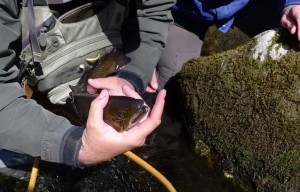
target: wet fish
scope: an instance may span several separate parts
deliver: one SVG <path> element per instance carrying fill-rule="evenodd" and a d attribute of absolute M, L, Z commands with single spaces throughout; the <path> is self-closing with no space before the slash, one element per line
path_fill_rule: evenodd
<path fill-rule="evenodd" d="M 71 94 L 72 104 L 75 109 L 86 122 L 88 115 L 91 102 L 99 95 L 97 94 L 88 94 L 86 90 L 87 90 L 87 83 L 88 79 L 93 78 L 102 78 L 107 77 L 114 74 L 123 67 L 129 62 L 129 58 L 127 57 L 121 52 L 114 49 L 101 57 L 98 62 L 95 63 L 94 66 L 86 70 L 76 86 L 70 86 L 71 90 L 72 90 Z M 143 99 L 135 99 L 130 97 L 122 96 L 110 96 L 107 104 L 104 110 L 104 114 L 103 118 L 105 122 L 114 128 L 118 131 L 122 131 L 127 130 L 134 125 L 144 118 L 148 111 L 148 107 L 144 103 Z"/>

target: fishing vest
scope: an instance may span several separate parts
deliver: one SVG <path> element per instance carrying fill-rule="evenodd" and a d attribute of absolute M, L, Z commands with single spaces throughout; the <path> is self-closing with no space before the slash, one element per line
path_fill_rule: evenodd
<path fill-rule="evenodd" d="M 40 92 L 46 93 L 52 104 L 64 104 L 69 96 L 70 90 L 69 85 L 76 85 L 88 64 L 86 58 L 96 58 L 98 54 L 102 55 L 110 49 L 115 48 L 122 49 L 122 42 L 120 33 L 120 29 L 127 12 L 128 0 L 99 0 L 88 3 L 75 8 L 57 17 L 55 13 L 49 6 L 51 4 L 67 3 L 72 0 L 23 0 L 20 16 L 22 27 L 22 50 L 20 56 L 21 61 L 20 70 L 20 76 L 25 76 L 29 84 Z"/>

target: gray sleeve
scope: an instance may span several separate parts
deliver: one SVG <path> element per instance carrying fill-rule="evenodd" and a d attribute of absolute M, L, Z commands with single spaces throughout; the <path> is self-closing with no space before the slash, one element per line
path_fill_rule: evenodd
<path fill-rule="evenodd" d="M 18 75 L 17 60 L 16 56 L 20 41 L 21 26 L 18 17 L 18 0 L 2 0 L 0 3 L 0 35 L 1 39 L 0 46 L 0 130 L 0 148 L 9 150 L 21 153 L 25 153 L 32 156 L 40 156 L 44 160 L 52 162 L 57 162 L 75 166 L 77 165 L 77 158 L 81 143 L 81 137 L 83 132 L 83 128 L 74 126 L 65 118 L 58 116 L 51 112 L 46 110 L 32 99 L 26 99 L 23 90 L 16 80 Z"/>
<path fill-rule="evenodd" d="M 152 77 L 153 71 L 159 60 L 162 51 L 165 45 L 170 28 L 173 22 L 173 20 L 170 9 L 174 3 L 174 0 L 143 0 L 141 1 L 131 1 L 130 6 L 129 17 L 125 20 L 123 29 L 122 30 L 122 35 L 124 46 L 124 50 L 126 54 L 131 60 L 118 74 L 118 76 L 127 80 L 133 84 L 139 93 L 143 93 L 147 85 L 150 81 Z"/>
<path fill-rule="evenodd" d="M 79 149 L 81 145 L 81 139 L 83 128 L 74 126 L 65 118 L 57 115 L 45 109 L 33 100 L 21 97 L 17 97 L 16 90 L 18 89 L 17 84 L 12 85 L 8 84 L 0 84 L 0 90 L 1 106 L 0 113 L 0 148 L 9 150 L 34 156 L 41 156 L 42 159 L 48 161 L 62 163 L 75 166 Z M 12 93 L 10 99 L 2 100 L 3 93 Z"/>

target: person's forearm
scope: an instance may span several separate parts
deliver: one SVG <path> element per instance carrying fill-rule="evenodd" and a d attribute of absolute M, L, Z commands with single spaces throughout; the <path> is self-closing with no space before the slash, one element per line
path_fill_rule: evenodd
<path fill-rule="evenodd" d="M 158 62 L 165 44 L 170 28 L 173 22 L 173 20 L 170 9 L 174 2 L 173 0 L 159 0 L 147 1 L 143 0 L 143 5 L 137 5 L 137 11 L 131 14 L 126 21 L 122 32 L 123 36 L 124 50 L 126 54 L 131 60 L 129 64 L 124 67 L 118 75 L 132 83 L 140 94 L 142 93 L 151 79 L 153 71 Z"/>
<path fill-rule="evenodd" d="M 27 154 L 33 156 L 40 156 L 43 160 L 62 163 L 69 165 L 76 166 L 79 149 L 81 145 L 82 128 L 73 126 L 67 119 L 56 115 L 46 110 L 41 106 L 37 104 L 34 100 L 25 99 L 25 95 L 20 85 L 17 81 L 19 71 L 16 65 L 17 59 L 17 55 L 16 51 L 21 43 L 20 39 L 21 27 L 20 21 L 18 15 L 18 0 L 5 0 L 0 2 L 0 13 L 1 11 L 0 21 L 0 82 L 0 148 Z"/>
<path fill-rule="evenodd" d="M 21 91 L 17 91 L 18 86 L 10 84 L 0 84 L 0 90 L 1 106 L 0 113 L 0 148 L 9 150 L 34 156 L 40 156 L 44 160 L 52 162 L 63 163 L 69 165 L 76 166 L 76 159 L 81 143 L 81 139 L 83 128 L 74 126 L 66 119 L 46 110 L 33 100 L 15 96 Z M 12 99 L 4 101 L 5 95 L 10 95 Z M 17 88 L 15 90 L 9 87 Z"/>

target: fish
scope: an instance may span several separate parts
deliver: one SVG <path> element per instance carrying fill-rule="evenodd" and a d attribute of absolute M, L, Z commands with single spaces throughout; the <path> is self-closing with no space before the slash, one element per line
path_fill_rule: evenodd
<path fill-rule="evenodd" d="M 86 69 L 76 86 L 70 86 L 71 90 L 72 90 L 70 94 L 72 104 L 74 109 L 85 122 L 87 121 L 91 102 L 100 94 L 91 94 L 87 93 L 87 89 L 88 79 L 103 78 L 113 75 L 125 66 L 130 60 L 129 58 L 124 55 L 121 51 L 114 49 L 103 55 L 100 59 L 96 61 L 92 67 Z M 117 132 L 125 131 L 129 129 L 135 125 L 143 119 L 147 113 L 149 109 L 145 104 L 143 100 L 125 96 L 110 96 L 107 104 L 104 109 L 103 116 L 104 122 L 113 127 Z"/>

